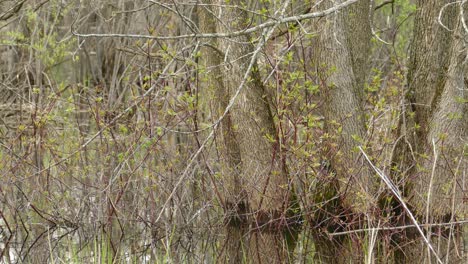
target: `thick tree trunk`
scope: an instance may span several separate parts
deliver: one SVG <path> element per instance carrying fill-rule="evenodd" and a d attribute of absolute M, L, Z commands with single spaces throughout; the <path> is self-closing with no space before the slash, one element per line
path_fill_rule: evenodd
<path fill-rule="evenodd" d="M 221 154 L 226 162 L 220 167 L 224 168 L 223 175 L 224 203 L 227 221 L 226 254 L 223 259 L 232 263 L 244 261 L 256 263 L 280 263 L 289 261 L 289 253 L 297 232 L 294 227 L 288 226 L 291 209 L 290 205 L 292 192 L 287 170 L 280 157 L 277 134 L 273 118 L 258 71 L 257 65 L 255 64 L 249 78 L 242 89 L 229 113 L 223 119 L 216 137 L 221 140 Z M 208 41 L 207 54 L 203 56 L 211 77 L 209 81 L 214 89 L 214 98 L 218 117 L 223 113 L 242 82 L 248 68 L 254 48 L 250 41 L 250 35 L 243 35 L 230 40 L 222 40 L 219 44 L 219 51 L 214 48 L 218 46 L 215 40 Z M 229 30 L 239 30 L 249 25 L 249 18 L 247 12 L 233 8 L 224 9 L 222 14 L 223 24 L 214 15 L 213 9 L 208 6 L 199 6 L 200 27 L 203 32 L 215 32 L 216 27 L 224 32 L 224 25 L 234 25 Z M 241 1 L 233 1 L 233 5 L 243 6 Z"/>
<path fill-rule="evenodd" d="M 357 20 L 354 16 L 358 12 L 357 7 L 343 10 L 339 14 L 327 17 L 325 21 L 321 22 L 320 27 L 323 31 L 318 36 L 318 74 L 321 84 L 324 103 L 324 113 L 327 125 L 327 130 L 332 138 L 328 155 L 333 169 L 337 173 L 340 189 L 340 193 L 345 195 L 346 205 L 367 213 L 368 205 L 366 194 L 370 194 L 370 180 L 367 167 L 364 163 L 356 146 L 364 145 L 366 137 L 366 129 L 362 103 L 364 73 L 362 70 L 365 66 L 369 45 L 350 39 L 358 37 L 347 31 L 346 21 L 351 18 Z M 370 35 L 365 32 L 369 24 L 368 16 L 364 15 L 367 19 L 360 21 L 363 23 L 360 41 L 365 42 L 370 42 Z M 362 1 L 361 6 L 363 12 L 369 8 L 369 1 Z M 355 72 L 355 67 L 359 73 L 359 85 Z M 362 48 L 367 46 L 367 50 Z"/>
<path fill-rule="evenodd" d="M 367 74 L 370 69 L 368 65 L 368 61 L 371 45 L 371 31 L 370 22 L 372 9 L 370 0 L 362 0 L 350 6 L 345 10 L 343 15 L 345 20 L 344 26 L 346 30 L 345 32 L 348 45 L 348 48 L 351 59 L 355 81 L 354 90 L 360 100 L 360 104 L 361 108 L 363 105 L 365 86 Z"/>
<path fill-rule="evenodd" d="M 415 112 L 415 119 L 416 125 L 421 128 L 415 129 L 418 139 L 415 151 L 420 152 L 425 151 L 422 143 L 429 130 L 429 123 L 430 117 L 437 100 L 441 93 L 445 82 L 450 61 L 451 43 L 452 43 L 451 32 L 441 26 L 438 21 L 439 13 L 442 7 L 448 3 L 454 1 L 450 0 L 439 1 L 441 0 L 419 0 L 417 4 L 417 11 L 414 24 L 414 30 L 408 72 L 408 77 L 410 109 Z M 452 29 L 457 16 L 455 7 L 449 7 L 443 12 L 442 21 L 447 27 Z"/>
<path fill-rule="evenodd" d="M 404 179 L 406 192 L 414 211 L 420 222 L 427 224 L 454 221 L 467 216 L 468 208 L 462 197 L 466 187 L 462 178 L 467 165 L 465 144 L 468 140 L 468 122 L 466 101 L 468 97 L 466 91 L 466 35 L 459 20 L 459 8 L 455 5 L 446 5 L 455 1 L 422 1 L 418 2 L 418 9 L 415 19 L 414 36 L 408 73 L 408 101 L 410 105 L 403 109 L 405 118 L 402 122 L 402 134 L 409 140 L 400 143 L 394 156 L 394 164 L 400 167 L 395 174 L 399 179 Z M 448 263 L 462 263 L 462 241 L 461 227 L 455 226 L 447 230 L 426 228 L 427 234 L 440 259 Z M 422 241 L 421 236 L 415 230 L 407 231 L 407 238 L 416 241 L 415 243 L 405 243 L 397 257 L 397 262 L 402 263 L 428 262 L 436 263 L 437 259 Z M 439 16 L 443 25 L 448 28 L 444 28 L 438 20 Z M 440 13 L 443 7 L 445 12 Z"/>
<path fill-rule="evenodd" d="M 266 97 L 267 93 L 261 82 L 257 65 L 254 64 L 248 80 L 240 92 L 232 108 L 231 114 L 234 125 L 233 129 L 239 144 L 239 148 L 242 160 L 241 164 L 240 185 L 243 196 L 232 202 L 236 204 L 243 204 L 249 212 L 246 223 L 249 228 L 249 261 L 257 263 L 274 263 L 287 262 L 289 258 L 290 242 L 297 235 L 293 227 L 288 226 L 292 191 L 291 185 L 285 165 L 280 157 L 280 148 L 277 138 L 277 134 L 271 110 Z M 254 47 L 251 43 L 250 35 L 244 35 L 228 40 L 223 40 L 221 47 L 226 53 L 227 62 L 225 76 L 225 86 L 234 94 L 242 82 L 251 61 L 249 54 L 253 53 Z M 234 25 L 230 28 L 221 30 L 241 30 L 251 24 L 250 18 L 247 12 L 241 9 L 229 9 L 222 11 L 225 24 L 218 23 L 219 29 L 225 25 Z M 243 6 L 243 1 L 233 1 L 232 5 Z"/>
<path fill-rule="evenodd" d="M 336 228 L 347 229 L 359 228 L 368 223 L 366 218 L 370 216 L 370 210 L 376 198 L 372 197 L 374 186 L 369 168 L 358 150 L 358 146 L 365 146 L 366 138 L 366 128 L 363 107 L 364 86 L 367 69 L 367 58 L 370 47 L 370 30 L 369 17 L 370 1 L 362 1 L 323 19 L 318 22 L 317 29 L 320 30 L 317 42 L 317 63 L 318 73 L 324 105 L 324 114 L 326 122 L 326 129 L 329 136 L 327 140 L 328 148 L 324 154 L 330 165 L 330 174 L 334 179 L 332 184 L 316 191 L 327 193 L 333 188 L 338 202 L 326 210 L 339 210 L 338 214 L 345 218 L 327 227 L 332 230 Z M 367 258 L 373 258 L 370 254 L 370 249 L 365 247 L 366 240 L 362 237 L 344 236 L 341 241 L 330 242 L 328 237 L 318 234 L 316 236 L 317 260 L 326 263 L 361 263 Z M 326 8 L 332 1 L 323 3 L 321 9 Z M 327 199 L 333 199 L 328 195 L 321 195 Z M 345 226 L 351 222 L 357 222 L 352 226 Z"/>
<path fill-rule="evenodd" d="M 436 21 L 441 7 L 449 1 L 434 1 L 433 6 L 427 1 L 422 1 L 420 12 L 422 16 L 430 16 L 417 19 L 415 33 L 413 57 L 408 80 L 410 84 L 410 101 L 414 107 L 415 115 L 417 141 L 415 145 L 418 159 L 415 173 L 422 176 L 415 181 L 416 191 L 413 203 L 422 214 L 427 208 L 435 216 L 445 216 L 452 213 L 453 188 L 458 165 L 463 159 L 459 142 L 466 142 L 467 124 L 466 105 L 465 78 L 465 55 L 464 33 L 460 25 L 456 27 L 453 20 L 458 17 L 458 8 L 447 8 L 446 15 L 447 25 L 457 28 L 453 36 L 449 31 L 441 27 Z M 432 25 L 432 31 L 424 32 L 425 39 L 417 38 Z M 435 161 L 434 150 L 439 158 Z M 431 43 L 426 43 L 428 38 Z M 457 206 L 464 204 L 460 202 Z M 434 167 L 434 172 L 430 169 Z"/>

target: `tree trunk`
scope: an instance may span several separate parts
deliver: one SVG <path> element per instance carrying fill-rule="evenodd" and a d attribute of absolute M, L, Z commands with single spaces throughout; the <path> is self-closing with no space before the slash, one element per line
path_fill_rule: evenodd
<path fill-rule="evenodd" d="M 465 65 L 466 55 L 466 35 L 459 20 L 460 9 L 455 5 L 446 5 L 455 1 L 422 1 L 418 3 L 418 9 L 415 19 L 414 36 L 408 73 L 408 107 L 403 109 L 405 118 L 402 122 L 402 134 L 408 139 L 406 143 L 400 143 L 394 156 L 394 164 L 399 166 L 397 177 L 405 180 L 405 189 L 414 213 L 421 223 L 427 224 L 454 221 L 465 218 L 468 208 L 462 197 L 466 188 L 462 179 L 467 163 L 465 146 L 468 139 L 467 97 L 465 80 L 467 72 Z M 426 228 L 426 233 L 441 260 L 448 263 L 462 263 L 462 251 L 461 227 L 453 225 L 450 229 Z M 406 232 L 407 238 L 414 241 L 402 247 L 396 262 L 403 263 L 423 262 L 436 263 L 437 259 L 422 242 L 421 235 L 414 230 Z M 441 23 L 437 20 L 441 17 Z"/>
<path fill-rule="evenodd" d="M 334 139 L 330 145 L 329 156 L 332 167 L 338 176 L 340 190 L 342 194 L 348 193 L 345 198 L 347 206 L 355 207 L 363 212 L 367 212 L 367 205 L 362 207 L 366 202 L 367 198 L 362 196 L 368 194 L 370 178 L 359 175 L 368 171 L 360 154 L 356 148 L 364 145 L 366 137 L 366 129 L 362 103 L 364 73 L 362 69 L 366 63 L 365 55 L 369 52 L 361 48 L 370 46 L 359 42 L 370 42 L 370 35 L 365 33 L 369 24 L 367 19 L 361 21 L 362 37 L 352 36 L 353 30 L 348 32 L 345 20 L 355 19 L 357 24 L 358 19 L 354 17 L 358 10 L 359 5 L 351 9 L 346 9 L 335 15 L 327 17 L 321 26 L 323 30 L 318 37 L 319 46 L 318 55 L 318 62 L 320 66 L 318 74 L 321 82 L 323 99 L 325 100 L 324 113 L 327 125 L 327 131 Z M 369 1 L 361 1 L 362 13 L 369 9 Z M 359 73 L 359 85 L 355 71 L 355 67 Z M 356 37 L 361 41 L 349 40 Z"/>
<path fill-rule="evenodd" d="M 345 230 L 364 227 L 372 218 L 370 212 L 375 200 L 372 176 L 368 166 L 358 150 L 358 146 L 366 147 L 366 127 L 363 109 L 364 95 L 364 87 L 367 70 L 367 59 L 370 49 L 370 40 L 371 34 L 369 20 L 370 1 L 360 1 L 355 4 L 334 14 L 321 19 L 317 22 L 318 38 L 316 63 L 324 107 L 323 111 L 326 122 L 326 131 L 328 136 L 325 140 L 327 145 L 324 155 L 327 160 L 330 184 L 324 185 L 317 190 L 318 203 L 325 203 L 326 211 L 335 215 L 342 215 L 340 219 L 329 221 L 326 227 L 332 232 L 338 229 Z M 365 248 L 366 238 L 355 235 L 345 236 L 332 242 L 324 235 L 319 233 L 315 235 L 317 251 L 316 259 L 323 263 L 362 263 L 367 258 L 373 259 L 370 248 Z M 324 2 L 320 8 L 327 8 L 332 2 Z M 318 223 L 324 219 L 316 219 Z M 335 202 L 327 202 L 328 199 Z"/>
<path fill-rule="evenodd" d="M 288 261 L 292 243 L 298 233 L 294 227 L 288 226 L 291 210 L 290 206 L 293 199 L 290 180 L 288 176 L 287 169 L 280 156 L 280 146 L 278 145 L 277 134 L 271 110 L 266 98 L 267 94 L 261 82 L 257 65 L 254 64 L 248 80 L 238 95 L 230 112 L 223 120 L 221 127 L 221 134 L 229 161 L 230 175 L 222 175 L 228 179 L 225 204 L 228 215 L 228 234 L 235 236 L 229 239 L 228 248 L 232 249 L 229 258 L 232 263 L 238 262 L 240 257 L 246 258 L 247 262 L 262 263 L 279 263 Z M 254 48 L 249 34 L 229 39 L 220 40 L 220 48 L 224 53 L 225 61 L 216 55 L 211 58 L 209 63 L 224 68 L 223 74 L 223 84 L 216 83 L 217 87 L 216 96 L 219 101 L 219 115 L 224 111 L 229 101 L 234 95 L 243 81 L 244 76 L 248 70 Z M 213 17 L 214 22 L 207 20 L 211 24 L 215 24 L 220 32 L 240 30 L 250 25 L 250 19 L 247 12 L 241 9 L 231 8 L 225 8 L 222 14 L 223 23 Z M 244 4 L 237 0 L 230 4 L 240 6 Z M 247 238 L 244 243 L 239 239 L 239 235 Z M 228 29 L 223 29 L 224 25 L 234 25 Z M 212 72 L 217 75 L 218 69 Z"/>
<path fill-rule="evenodd" d="M 243 239 L 244 228 L 236 220 L 239 216 L 246 213 L 242 203 L 235 203 L 241 195 L 239 179 L 240 175 L 239 167 L 241 162 L 239 146 L 236 138 L 234 134 L 231 113 L 228 112 L 219 125 L 215 138 L 219 153 L 219 165 L 221 172 L 221 176 L 217 182 L 213 182 L 215 189 L 220 189 L 221 203 L 225 203 L 223 209 L 226 214 L 226 222 L 225 239 L 224 244 L 226 248 L 222 253 L 220 257 L 225 263 L 240 263 L 242 260 L 242 250 L 244 246 Z M 228 105 L 231 94 L 225 86 L 223 82 L 222 61 L 222 57 L 221 53 L 218 49 L 218 42 L 216 38 L 205 40 L 201 49 L 200 66 L 201 64 L 200 75 L 202 80 L 205 84 L 199 95 L 199 109 L 209 109 L 212 113 L 211 118 L 213 123 L 221 117 Z M 197 11 L 200 31 L 204 33 L 216 33 L 216 18 L 211 5 L 216 1 L 210 0 L 203 5 L 197 6 Z"/>

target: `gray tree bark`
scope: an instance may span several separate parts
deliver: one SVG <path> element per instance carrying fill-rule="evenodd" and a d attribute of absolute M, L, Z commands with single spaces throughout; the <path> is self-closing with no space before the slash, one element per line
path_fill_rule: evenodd
<path fill-rule="evenodd" d="M 231 252 L 229 258 L 230 262 L 235 263 L 242 257 L 248 262 L 259 263 L 279 263 L 289 261 L 290 253 L 297 232 L 294 227 L 288 226 L 292 210 L 290 206 L 293 199 L 293 193 L 286 166 L 281 158 L 277 137 L 277 133 L 270 107 L 266 98 L 267 94 L 261 82 L 257 65 L 255 64 L 245 85 L 240 92 L 229 114 L 223 121 L 220 132 L 226 152 L 231 175 L 224 175 L 229 180 L 225 205 L 228 212 L 228 232 L 236 241 L 231 241 L 229 247 Z M 223 72 L 222 85 L 216 79 L 217 91 L 214 98 L 219 99 L 219 111 L 224 111 L 228 102 L 238 89 L 248 68 L 254 48 L 250 34 L 220 41 L 219 46 L 224 53 L 225 61 L 219 57 L 213 56 L 208 63 L 214 65 L 220 65 L 224 68 Z M 248 27 L 251 19 L 245 10 L 233 8 L 225 8 L 222 14 L 222 22 L 217 18 L 212 21 L 206 20 L 210 24 L 215 24 L 219 32 L 236 31 Z M 230 4 L 241 6 L 246 3 L 240 1 L 234 1 Z M 239 235 L 246 238 L 244 243 L 238 239 Z M 225 29 L 225 25 L 233 26 Z"/>
<path fill-rule="evenodd" d="M 417 2 L 418 10 L 416 14 L 409 69 L 407 78 L 408 84 L 407 104 L 403 105 L 404 117 L 401 123 L 402 132 L 408 141 L 399 144 L 394 155 L 394 162 L 400 169 L 394 174 L 400 179 L 404 179 L 406 192 L 415 214 L 421 222 L 426 224 L 452 221 L 465 218 L 468 208 L 462 197 L 466 187 L 462 178 L 467 165 L 466 154 L 467 131 L 468 127 L 466 81 L 466 35 L 461 24 L 459 7 L 451 1 L 421 1 Z M 448 263 L 462 263 L 462 251 L 461 227 L 456 226 L 447 230 L 426 228 L 427 235 L 441 260 Z M 412 230 L 407 232 L 407 238 L 417 243 L 407 243 L 397 255 L 396 262 L 401 263 L 412 263 L 417 262 L 436 263 L 437 259 L 423 242 L 419 234 Z"/>
<path fill-rule="evenodd" d="M 245 213 L 245 206 L 241 198 L 242 194 L 240 188 L 240 167 L 241 159 L 238 141 L 234 133 L 231 113 L 228 112 L 219 125 L 216 135 L 216 140 L 220 157 L 219 161 L 219 165 L 221 172 L 221 176 L 218 182 L 213 182 L 215 190 L 220 188 L 220 193 L 226 216 L 226 221 L 225 240 L 223 243 L 226 249 L 221 254 L 220 258 L 227 263 L 240 263 L 242 260 L 242 250 L 245 246 L 243 240 L 243 234 L 246 230 L 240 223 L 240 217 Z M 202 56 L 200 57 L 201 73 L 202 82 L 206 83 L 199 95 L 200 108 L 210 110 L 212 114 L 212 121 L 216 121 L 221 117 L 228 105 L 232 93 L 224 86 L 222 67 L 223 60 L 217 39 L 213 38 L 206 41 L 201 49 Z M 215 11 L 210 5 L 197 6 L 197 11 L 200 31 L 206 33 L 217 33 Z M 216 1 L 211 0 L 204 3 L 206 4 L 212 4 Z"/>
<path fill-rule="evenodd" d="M 363 216 L 358 225 L 364 224 L 364 219 L 368 217 L 375 200 L 372 196 L 375 188 L 369 168 L 360 154 L 357 147 L 365 145 L 367 133 L 363 109 L 364 91 L 367 69 L 367 59 L 370 49 L 370 41 L 371 33 L 369 19 L 370 1 L 359 1 L 359 2 L 319 21 L 316 27 L 318 31 L 316 63 L 324 107 L 324 114 L 326 122 L 326 130 L 329 136 L 327 140 L 327 149 L 324 154 L 330 164 L 330 178 L 335 178 L 331 184 L 316 191 L 329 194 L 321 196 L 331 200 L 330 189 L 334 190 L 335 198 L 339 200 L 326 210 L 340 210 L 339 214 L 359 214 Z M 330 242 L 328 237 L 316 234 L 317 260 L 326 263 L 361 263 L 366 259 L 374 256 L 366 256 L 363 238 L 354 239 L 350 236 L 346 236 L 340 241 Z M 326 1 L 320 7 L 325 9 L 334 3 Z"/>

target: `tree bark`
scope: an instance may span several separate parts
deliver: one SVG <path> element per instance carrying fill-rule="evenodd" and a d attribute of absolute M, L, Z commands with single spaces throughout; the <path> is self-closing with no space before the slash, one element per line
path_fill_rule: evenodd
<path fill-rule="evenodd" d="M 368 13 L 364 10 L 369 9 L 369 1 L 362 1 L 361 5 L 348 9 L 343 10 L 338 14 L 326 18 L 319 26 L 323 30 L 318 37 L 318 48 L 317 53 L 318 75 L 322 90 L 322 97 L 324 101 L 324 113 L 327 125 L 327 132 L 333 137 L 328 154 L 331 164 L 337 175 L 342 194 L 349 192 L 346 196 L 346 204 L 366 212 L 367 206 L 362 207 L 362 203 L 366 203 L 362 196 L 368 194 L 369 182 L 370 178 L 357 175 L 369 172 L 356 148 L 360 145 L 364 145 L 366 137 L 366 128 L 362 104 L 365 74 L 364 68 L 367 60 L 365 54 L 368 54 L 369 44 L 364 43 L 370 41 L 370 34 L 366 34 L 366 29 L 369 25 L 368 16 L 364 15 L 366 19 L 360 19 L 362 31 L 359 38 L 353 35 L 354 29 L 349 31 L 345 22 L 349 19 L 360 20 L 354 16 L 359 12 L 357 8 L 362 8 L 361 12 Z M 359 70 L 359 74 L 355 74 L 355 68 Z M 350 40 L 355 37 L 361 40 Z"/>
<path fill-rule="evenodd" d="M 272 112 L 268 103 L 267 94 L 259 76 L 258 67 L 255 63 L 247 81 L 238 95 L 230 112 L 232 123 L 227 132 L 223 132 L 223 140 L 228 141 L 230 137 L 236 139 L 241 160 L 239 168 L 239 174 L 230 176 L 229 192 L 234 193 L 226 201 L 227 206 L 240 213 L 237 221 L 231 222 L 232 228 L 240 229 L 246 239 L 244 255 L 248 262 L 259 263 L 278 263 L 287 262 L 291 256 L 290 252 L 293 248 L 297 230 L 289 224 L 292 210 L 290 206 L 293 199 L 292 185 L 288 175 L 287 169 L 281 157 L 277 134 Z M 220 50 L 225 51 L 223 86 L 225 103 L 235 94 L 243 80 L 244 76 L 248 70 L 254 48 L 249 34 L 229 39 L 220 40 Z M 226 8 L 223 12 L 222 17 L 223 22 L 216 20 L 218 32 L 242 30 L 250 25 L 251 19 L 244 9 Z M 232 5 L 243 6 L 244 2 L 237 0 L 231 2 Z M 233 25 L 226 29 L 223 25 Z"/>
<path fill-rule="evenodd" d="M 225 232 L 226 237 L 223 243 L 226 249 L 221 254 L 220 258 L 226 263 L 240 263 L 242 260 L 242 250 L 245 246 L 243 240 L 244 227 L 240 225 L 238 220 L 241 215 L 246 213 L 242 201 L 238 199 L 242 196 L 240 188 L 240 167 L 241 159 L 239 147 L 233 128 L 231 113 L 229 111 L 221 122 L 216 132 L 216 138 L 219 154 L 219 165 L 221 172 L 221 176 L 218 181 L 212 184 L 216 184 L 215 189 L 220 188 L 221 199 L 224 204 L 225 217 L 227 226 Z M 200 60 L 202 81 L 205 85 L 199 95 L 200 109 L 210 109 L 212 121 L 213 123 L 221 117 L 228 105 L 231 93 L 223 83 L 222 60 L 222 55 L 218 48 L 218 42 L 216 38 L 206 40 L 203 44 Z M 217 33 L 216 26 L 217 21 L 211 4 L 214 4 L 215 0 L 205 1 L 205 5 L 197 6 L 197 11 L 200 31 L 204 33 Z"/>
<path fill-rule="evenodd" d="M 367 57 L 369 53 L 371 32 L 369 18 L 370 1 L 360 1 L 355 4 L 317 22 L 318 38 L 316 63 L 324 108 L 323 111 L 326 122 L 326 131 L 328 136 L 325 140 L 328 145 L 324 154 L 330 166 L 328 170 L 331 178 L 331 183 L 317 190 L 318 193 L 327 193 L 327 195 L 321 195 L 321 199 L 337 199 L 338 202 L 328 203 L 328 211 L 340 214 L 345 218 L 337 221 L 328 226 L 329 232 L 337 229 L 352 229 L 365 225 L 374 201 L 374 185 L 369 168 L 360 154 L 357 146 L 365 146 L 367 133 L 363 109 L 364 95 L 364 86 L 367 70 Z M 317 233 L 316 237 L 317 260 L 326 263 L 361 263 L 367 258 L 374 258 L 367 255 L 370 251 L 364 247 L 365 239 L 361 237 L 344 236 L 340 241 L 330 242 L 328 237 Z M 322 3 L 320 9 L 326 8 L 333 4 L 331 1 Z M 347 224 L 357 220 L 357 224 L 352 227 Z M 335 190 L 333 195 L 329 195 L 331 190 Z M 350 219 L 352 214 L 357 219 Z M 325 202 L 320 200 L 316 202 Z"/>
<path fill-rule="evenodd" d="M 467 166 L 466 149 L 468 122 L 466 101 L 467 97 L 465 80 L 467 72 L 465 65 L 466 55 L 466 33 L 461 26 L 460 9 L 451 1 L 422 1 L 417 2 L 418 8 L 415 19 L 414 33 L 407 79 L 408 85 L 407 103 L 403 109 L 402 134 L 407 140 L 399 144 L 394 155 L 394 164 L 399 167 L 395 175 L 400 179 L 404 179 L 406 194 L 419 221 L 426 224 L 454 221 L 466 217 L 467 206 L 463 199 L 463 193 L 466 189 L 461 178 Z M 426 228 L 427 235 L 441 260 L 448 263 L 462 263 L 462 241 L 461 227 L 456 226 L 446 230 Z M 423 261 L 436 264 L 437 259 L 422 242 L 420 234 L 412 230 L 406 233 L 407 239 L 416 241 L 416 243 L 405 243 L 397 257 L 397 263 L 411 263 Z"/>

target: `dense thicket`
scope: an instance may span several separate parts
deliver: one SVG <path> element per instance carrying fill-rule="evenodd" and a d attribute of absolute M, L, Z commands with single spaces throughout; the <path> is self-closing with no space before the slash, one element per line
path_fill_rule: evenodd
<path fill-rule="evenodd" d="M 68 0 L 0 0 L 0 263 L 416 263 L 467 263 L 468 249 L 467 155 L 468 147 L 468 94 L 466 1 L 440 0 L 341 0 L 305 1 L 275 0 L 186 1 Z"/>

